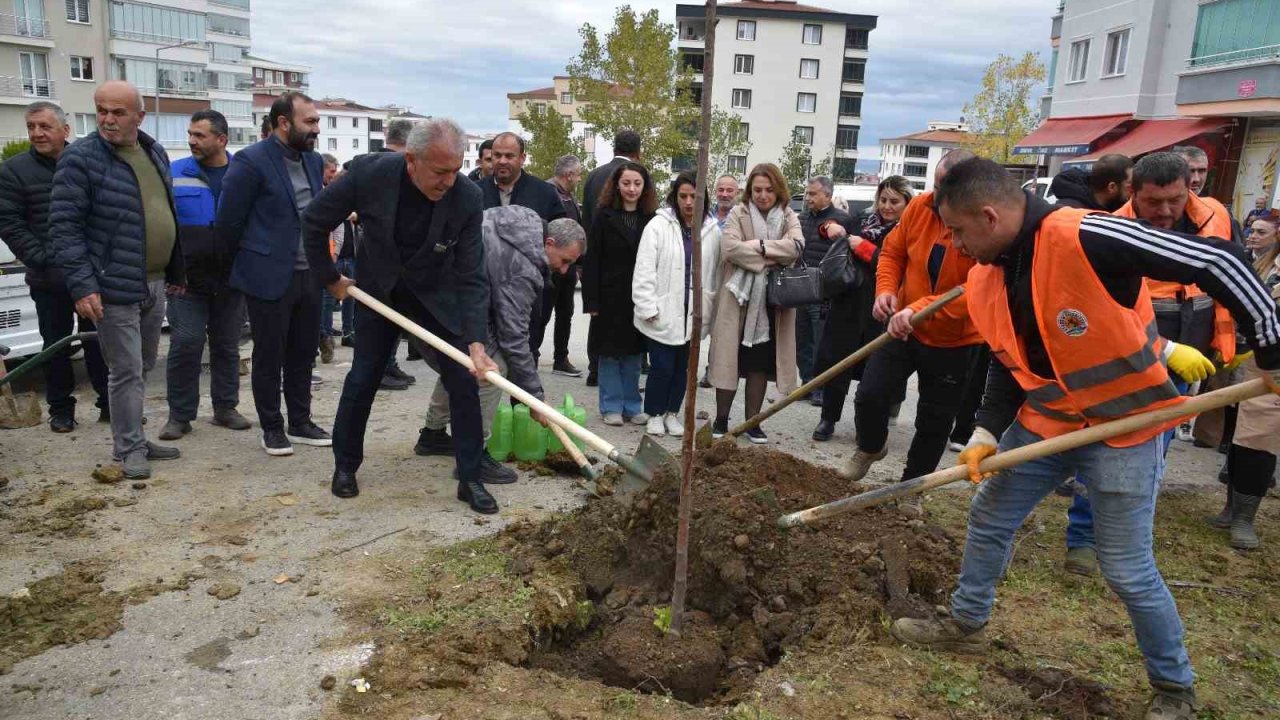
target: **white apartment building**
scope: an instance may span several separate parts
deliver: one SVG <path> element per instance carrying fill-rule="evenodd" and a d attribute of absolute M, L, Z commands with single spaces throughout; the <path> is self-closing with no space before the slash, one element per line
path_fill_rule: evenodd
<path fill-rule="evenodd" d="M 930 121 L 925 131 L 894 138 L 881 139 L 880 144 L 881 161 L 879 173 L 880 178 L 896 175 L 906 177 L 916 191 L 932 191 L 934 173 L 940 160 L 948 151 L 968 145 L 972 140 L 968 125 L 963 123 L 936 121 Z"/>
<path fill-rule="evenodd" d="M 467 133 L 467 143 L 462 171 L 465 175 L 478 166 L 480 156 L 479 147 L 486 140 L 492 139 L 498 133 L 491 132 L 489 133 Z"/>
<path fill-rule="evenodd" d="M 360 155 L 379 150 L 383 147 L 386 110 L 364 106 L 344 98 L 325 98 L 314 101 L 320 116 L 320 136 L 316 145 L 316 152 L 333 154 L 341 165 Z M 259 127 L 277 96 L 260 94 L 254 96 L 253 116 Z"/>
<path fill-rule="evenodd" d="M 570 89 L 570 78 L 566 76 L 555 76 L 552 86 L 508 94 L 509 113 L 507 130 L 529 140 L 530 135 L 519 121 L 519 117 L 529 111 L 550 111 L 560 113 L 571 124 L 570 137 L 581 141 L 589 157 L 593 157 L 597 166 L 608 163 L 613 158 L 612 138 L 599 138 L 593 127 L 581 120 L 580 111 L 584 103 L 576 99 Z"/>
<path fill-rule="evenodd" d="M 870 32 L 876 28 L 877 16 L 842 13 L 789 0 L 748 0 L 719 4 L 715 44 L 715 77 L 712 90 L 714 106 L 740 115 L 750 146 L 746 155 L 729 157 L 729 172 L 744 175 L 759 162 L 777 162 L 794 136 L 811 147 L 813 162 L 831 156 L 834 177 L 851 180 L 856 173 L 858 137 L 862 121 L 862 106 Z M 700 103 L 707 28 L 704 5 L 677 4 L 678 46 L 684 65 L 695 70 L 695 97 Z"/>

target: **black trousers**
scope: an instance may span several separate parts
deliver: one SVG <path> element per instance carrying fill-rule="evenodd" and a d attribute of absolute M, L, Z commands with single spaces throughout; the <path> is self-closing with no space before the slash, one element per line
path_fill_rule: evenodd
<path fill-rule="evenodd" d="M 953 429 L 950 435 L 950 441 L 966 445 L 972 434 L 976 413 L 981 404 L 986 382 L 990 360 L 990 352 L 988 346 L 984 344 L 975 352 L 967 378 L 962 401 L 955 420 Z"/>
<path fill-rule="evenodd" d="M 540 356 L 540 349 L 544 340 L 546 327 L 555 315 L 555 325 L 553 333 L 553 358 L 556 362 L 568 359 L 568 347 L 571 331 L 572 316 L 575 311 L 575 300 L 577 276 L 575 270 L 571 269 L 567 275 L 553 274 L 551 283 L 544 289 L 543 299 L 540 315 L 530 329 L 531 350 L 536 358 Z"/>
<path fill-rule="evenodd" d="M 370 411 L 389 358 L 397 345 L 401 332 L 400 328 L 360 303 L 356 308 L 356 324 L 359 328 L 359 340 L 355 347 L 352 365 L 344 383 L 333 431 L 333 448 L 336 467 L 355 472 L 363 462 L 363 443 Z M 439 369 L 441 379 L 449 396 L 450 420 L 459 479 L 477 481 L 483 444 L 482 421 L 477 382 L 471 374 L 458 363 L 431 350 L 437 356 L 425 358 L 431 366 Z M 398 288 L 392 292 L 391 305 L 428 331 L 465 352 L 466 348 L 458 337 L 443 327 L 410 292 Z"/>
<path fill-rule="evenodd" d="M 1271 487 L 1275 486 L 1275 474 L 1277 463 L 1276 454 L 1232 444 L 1229 449 L 1227 459 L 1229 486 L 1234 490 L 1242 494 L 1257 497 L 1264 497 Z"/>
<path fill-rule="evenodd" d="M 280 409 L 280 398 L 283 391 L 290 427 L 298 427 L 311 421 L 311 375 L 319 339 L 322 297 L 320 288 L 309 269 L 294 272 L 284 296 L 276 300 L 267 300 L 245 295 L 253 340 L 251 383 L 256 411 L 263 431 L 284 429 L 284 421 Z"/>
<path fill-rule="evenodd" d="M 36 306 L 38 325 L 45 349 L 75 331 L 75 311 L 74 302 L 66 290 L 51 290 L 32 287 L 29 292 Z M 50 417 L 74 414 L 76 399 L 73 395 L 76 385 L 69 348 L 45 362 L 46 400 L 48 404 Z M 101 409 L 106 408 L 108 398 L 107 369 L 97 340 L 83 341 L 84 361 L 90 381 L 98 396 L 96 405 Z M 80 319 L 79 332 L 92 332 L 96 328 L 91 320 Z"/>
<path fill-rule="evenodd" d="M 872 453 L 880 451 L 887 441 L 890 409 L 905 399 L 907 382 L 912 373 L 917 375 L 919 395 L 915 426 L 916 432 L 912 440 L 902 478 L 906 480 L 933 472 L 946 448 L 948 437 L 963 399 L 966 380 L 979 345 L 942 348 L 925 345 L 913 337 L 904 342 L 892 342 L 870 358 L 855 395 L 855 423 L 859 449 Z"/>

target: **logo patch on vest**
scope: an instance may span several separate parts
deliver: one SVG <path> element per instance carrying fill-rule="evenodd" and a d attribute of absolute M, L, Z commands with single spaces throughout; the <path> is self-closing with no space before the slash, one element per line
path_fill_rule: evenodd
<path fill-rule="evenodd" d="M 1057 315 L 1057 325 L 1063 333 L 1070 337 L 1079 337 L 1086 333 L 1088 329 L 1088 322 L 1087 318 L 1081 311 L 1074 309 L 1064 309 Z"/>

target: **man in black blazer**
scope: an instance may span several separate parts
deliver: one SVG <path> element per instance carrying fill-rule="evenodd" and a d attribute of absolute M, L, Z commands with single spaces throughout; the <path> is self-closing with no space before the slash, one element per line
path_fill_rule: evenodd
<path fill-rule="evenodd" d="M 493 174 L 481 180 L 479 186 L 483 193 L 484 209 L 509 205 L 517 205 L 531 208 L 546 222 L 566 216 L 566 211 L 554 189 L 545 181 L 522 170 L 526 158 L 524 139 L 514 133 L 504 132 L 494 137 L 492 146 Z"/>
<path fill-rule="evenodd" d="M 436 362 L 449 395 L 458 483 L 457 497 L 479 513 L 497 513 L 498 505 L 481 482 L 480 467 L 483 439 L 477 380 L 498 367 L 485 352 L 489 292 L 481 230 L 483 216 L 482 197 L 476 186 L 460 174 L 466 142 L 464 131 L 449 119 L 438 119 L 419 124 L 412 130 L 404 153 L 387 153 L 357 162 L 308 206 L 303 218 L 306 254 L 320 281 L 341 301 L 353 282 L 336 271 L 328 249 L 328 232 L 353 212 L 358 213 L 365 234 L 355 250 L 361 288 L 450 344 L 468 353 L 476 368 L 474 376 L 453 360 L 440 356 Z M 400 337 L 400 328 L 360 303 L 356 305 L 358 335 L 353 362 L 344 384 L 333 432 L 335 464 L 331 492 L 344 499 L 358 494 L 356 473 L 363 459 L 363 440 L 371 406 L 389 357 Z"/>

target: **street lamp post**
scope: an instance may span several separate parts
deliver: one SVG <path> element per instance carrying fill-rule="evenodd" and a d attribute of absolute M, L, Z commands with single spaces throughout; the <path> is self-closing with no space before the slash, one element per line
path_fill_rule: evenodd
<path fill-rule="evenodd" d="M 160 53 L 165 50 L 198 45 L 200 41 L 189 39 L 179 43 L 167 45 L 159 47 L 155 50 L 155 73 L 156 77 L 155 100 L 155 121 L 157 125 L 156 129 L 155 139 L 159 142 L 160 129 L 159 120 L 160 110 Z"/>

